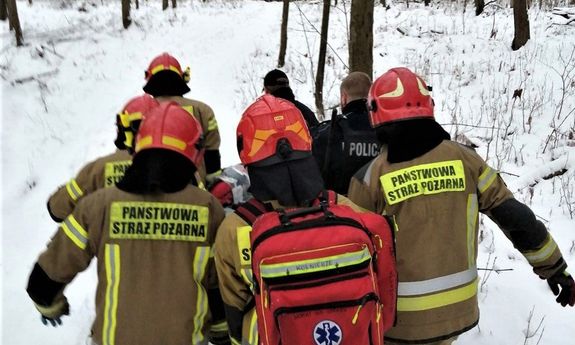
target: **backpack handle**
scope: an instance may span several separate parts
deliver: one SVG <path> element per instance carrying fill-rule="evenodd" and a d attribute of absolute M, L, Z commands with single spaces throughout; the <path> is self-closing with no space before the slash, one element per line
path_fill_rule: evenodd
<path fill-rule="evenodd" d="M 294 211 L 290 212 L 286 212 L 285 209 L 278 209 L 277 211 L 279 215 L 281 224 L 284 226 L 288 226 L 292 224 L 291 220 L 295 218 L 302 217 L 307 215 L 314 214 L 321 212 L 323 212 L 325 218 L 327 219 L 335 217 L 333 213 L 328 210 L 328 204 L 327 200 L 321 200 L 318 206 L 311 207 L 298 209 Z"/>

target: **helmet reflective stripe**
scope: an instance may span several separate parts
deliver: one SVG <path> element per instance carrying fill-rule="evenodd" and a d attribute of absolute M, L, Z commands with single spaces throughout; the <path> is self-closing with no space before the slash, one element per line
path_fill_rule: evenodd
<path fill-rule="evenodd" d="M 421 78 L 416 77 L 417 82 L 420 93 L 424 96 L 428 96 L 430 95 L 429 90 L 425 87 L 420 79 Z"/>
<path fill-rule="evenodd" d="M 170 66 L 165 66 L 162 64 L 155 66 L 151 71 L 151 75 L 153 75 L 161 71 L 166 70 L 170 70 L 175 72 L 179 75 L 182 76 L 182 73 L 180 69 L 176 66 L 168 65 Z"/>
<path fill-rule="evenodd" d="M 166 135 L 162 137 L 162 143 L 166 145 L 171 146 L 183 151 L 187 146 L 187 144 L 185 142 L 174 137 L 168 136 L 167 137 Z"/>
<path fill-rule="evenodd" d="M 394 98 L 402 96 L 404 93 L 404 89 L 403 84 L 399 78 L 397 78 L 397 84 L 396 89 L 392 91 L 378 96 L 378 98 Z"/>

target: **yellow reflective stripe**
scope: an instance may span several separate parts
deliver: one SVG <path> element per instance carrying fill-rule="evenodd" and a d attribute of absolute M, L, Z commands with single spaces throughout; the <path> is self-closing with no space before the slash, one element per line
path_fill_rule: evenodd
<path fill-rule="evenodd" d="M 479 176 L 479 180 L 478 185 L 477 187 L 480 193 L 482 193 L 489 188 L 495 179 L 497 175 L 497 171 L 489 167 L 487 167 L 487 169 Z"/>
<path fill-rule="evenodd" d="M 195 118 L 194 109 L 195 108 L 191 105 L 186 105 L 181 107 L 185 110 L 191 115 Z"/>
<path fill-rule="evenodd" d="M 218 126 L 217 122 L 215 118 L 213 118 L 208 121 L 208 126 L 207 131 L 212 131 L 218 128 Z"/>
<path fill-rule="evenodd" d="M 468 267 L 475 267 L 475 263 L 476 257 L 475 253 L 476 233 L 476 229 L 478 217 L 478 200 L 476 194 L 469 194 L 467 202 L 467 239 L 468 261 Z"/>
<path fill-rule="evenodd" d="M 151 74 L 153 75 L 163 70 L 164 70 L 164 65 L 162 64 L 160 64 L 158 65 L 151 70 Z"/>
<path fill-rule="evenodd" d="M 250 234 L 252 230 L 252 226 L 242 226 L 237 228 L 237 237 L 238 253 L 240 261 L 240 265 L 245 266 L 251 267 L 251 253 Z"/>
<path fill-rule="evenodd" d="M 427 310 L 441 307 L 461 302 L 471 298 L 477 294 L 477 288 L 478 278 L 471 283 L 471 284 L 452 290 L 426 296 L 416 297 L 398 297 L 397 304 L 397 310 L 401 312 L 418 311 Z"/>
<path fill-rule="evenodd" d="M 192 344 L 199 344 L 205 342 L 205 338 L 202 331 L 208 311 L 208 299 L 207 292 L 202 283 L 206 272 L 210 254 L 210 247 L 206 246 L 201 246 L 197 248 L 194 258 L 193 267 L 194 282 L 196 282 L 197 290 L 196 313 L 194 317 L 194 329 L 192 337 Z"/>
<path fill-rule="evenodd" d="M 226 321 L 225 320 L 217 323 L 213 324 L 210 326 L 210 330 L 214 332 L 227 332 L 228 330 L 228 325 Z"/>
<path fill-rule="evenodd" d="M 297 261 L 293 261 L 285 263 L 269 264 L 260 264 L 260 275 L 264 278 L 270 278 L 281 277 L 291 275 L 305 274 L 356 265 L 371 259 L 370 253 L 367 247 L 366 247 L 359 251 L 336 255 L 311 259 Z"/>
<path fill-rule="evenodd" d="M 118 303 L 118 294 L 120 279 L 120 246 L 116 244 L 105 244 L 105 265 L 107 286 L 106 287 L 104 313 L 103 329 L 102 333 L 103 341 L 103 345 L 115 345 L 116 318 Z"/>
<path fill-rule="evenodd" d="M 475 267 L 471 267 L 470 269 L 452 274 L 422 281 L 408 282 L 398 282 L 398 296 L 403 297 L 421 295 L 426 295 L 431 293 L 435 293 L 447 290 L 455 287 L 469 284 L 477 279 L 477 270 Z"/>
<path fill-rule="evenodd" d="M 151 136 L 146 136 L 137 140 L 135 150 L 137 152 L 146 147 L 151 145 L 153 142 L 153 137 Z"/>
<path fill-rule="evenodd" d="M 73 215 L 69 215 L 61 224 L 61 227 L 66 235 L 81 249 L 83 250 L 86 248 L 88 240 L 88 234 L 86 230 L 77 222 Z"/>
<path fill-rule="evenodd" d="M 73 201 L 77 201 L 80 197 L 82 197 L 84 193 L 77 183 L 75 179 L 71 179 L 66 185 L 66 189 L 69 195 Z"/>
<path fill-rule="evenodd" d="M 522 253 L 531 265 L 537 264 L 543 262 L 549 258 L 554 252 L 557 248 L 557 244 L 548 233 L 546 238 L 545 243 L 541 248 L 535 251 L 526 251 Z"/>
<path fill-rule="evenodd" d="M 197 170 L 194 174 L 194 176 L 198 184 L 198 186 L 197 187 L 203 190 L 207 190 L 207 189 L 204 182 L 203 183 L 203 179 L 200 175 L 198 171 Z"/>
<path fill-rule="evenodd" d="M 258 341 L 258 336 L 257 319 L 257 315 L 255 311 L 256 310 L 252 311 L 252 315 L 250 321 L 250 325 L 248 338 L 249 344 L 247 345 L 257 345 Z"/>
<path fill-rule="evenodd" d="M 183 141 L 177 138 L 170 136 L 165 135 L 163 136 L 162 137 L 162 143 L 166 145 L 171 146 L 177 149 L 181 150 L 185 150 L 187 146 L 186 142 Z"/>
<path fill-rule="evenodd" d="M 447 192 L 455 192 L 465 190 L 465 172 L 462 160 L 452 160 L 433 163 L 418 165 L 394 171 L 380 176 L 380 180 L 387 204 L 392 205 L 420 195 L 429 195 Z"/>
<path fill-rule="evenodd" d="M 241 343 L 234 338 L 230 336 L 231 342 L 232 345 L 242 345 Z"/>

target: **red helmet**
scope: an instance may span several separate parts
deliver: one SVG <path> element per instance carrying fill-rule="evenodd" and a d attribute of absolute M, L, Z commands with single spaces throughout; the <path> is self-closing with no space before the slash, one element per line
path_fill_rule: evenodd
<path fill-rule="evenodd" d="M 190 113 L 174 102 L 165 102 L 148 112 L 141 125 L 137 135 L 135 153 L 148 149 L 157 148 L 171 150 L 179 153 L 188 158 L 197 167 L 203 157 L 203 147 L 202 143 L 203 135 L 201 124 Z"/>
<path fill-rule="evenodd" d="M 369 92 L 368 103 L 370 107 L 370 123 L 374 128 L 384 124 L 400 120 L 419 118 L 434 118 L 433 103 L 429 89 L 423 80 L 407 68 L 400 67 L 391 69 L 378 78 L 372 85 Z"/>
<path fill-rule="evenodd" d="M 165 52 L 158 56 L 153 59 L 145 73 L 145 79 L 149 80 L 152 76 L 161 71 L 168 70 L 172 71 L 176 73 L 186 82 L 188 82 L 190 77 L 190 73 L 189 66 L 184 72 L 182 69 L 180 64 L 176 58 Z"/>
<path fill-rule="evenodd" d="M 262 96 L 246 109 L 239 123 L 236 131 L 239 156 L 241 161 L 245 165 L 256 164 L 260 166 L 272 165 L 283 161 L 303 158 L 311 155 L 312 140 L 305 121 L 301 113 L 291 102 L 267 94 Z"/>
<path fill-rule="evenodd" d="M 116 117 L 116 124 L 118 131 L 118 137 L 116 141 L 116 146 L 120 149 L 126 149 L 129 151 L 133 151 L 135 135 L 137 134 L 140 123 L 145 113 L 159 105 L 158 101 L 149 95 L 146 94 L 131 98 Z"/>

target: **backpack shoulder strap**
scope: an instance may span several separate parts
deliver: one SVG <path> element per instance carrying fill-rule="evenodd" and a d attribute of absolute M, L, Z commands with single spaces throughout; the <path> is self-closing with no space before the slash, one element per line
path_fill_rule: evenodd
<path fill-rule="evenodd" d="M 270 204 L 266 204 L 254 198 L 252 198 L 246 202 L 239 205 L 234 211 L 236 214 L 250 225 L 252 225 L 259 216 L 265 213 L 273 210 Z"/>

